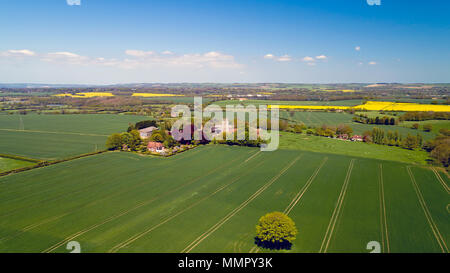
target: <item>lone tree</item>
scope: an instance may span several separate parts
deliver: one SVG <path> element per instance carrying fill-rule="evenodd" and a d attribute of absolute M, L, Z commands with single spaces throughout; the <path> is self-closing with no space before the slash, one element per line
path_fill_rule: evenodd
<path fill-rule="evenodd" d="M 256 227 L 256 231 L 255 244 L 262 248 L 273 249 L 291 249 L 292 243 L 295 239 L 298 232 L 295 224 L 292 219 L 285 214 L 280 212 L 273 212 L 265 215 L 260 218 L 257 226 Z"/>

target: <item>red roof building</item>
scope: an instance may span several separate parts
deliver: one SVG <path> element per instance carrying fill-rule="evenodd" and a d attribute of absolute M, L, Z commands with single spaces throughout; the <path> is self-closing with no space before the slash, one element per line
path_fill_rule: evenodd
<path fill-rule="evenodd" d="M 164 145 L 162 143 L 156 142 L 149 142 L 147 146 L 148 150 L 154 152 L 159 152 L 164 151 Z"/>

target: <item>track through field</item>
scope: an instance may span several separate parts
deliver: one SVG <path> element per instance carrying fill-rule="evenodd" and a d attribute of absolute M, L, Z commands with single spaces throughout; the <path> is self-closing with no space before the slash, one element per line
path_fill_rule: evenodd
<path fill-rule="evenodd" d="M 130 213 L 131 212 L 150 204 L 156 201 L 169 194 L 179 190 L 189 185 L 222 169 L 241 159 L 237 158 L 233 160 L 214 169 L 210 171 L 205 174 L 201 175 L 178 187 L 153 198 L 149 200 L 142 202 L 135 206 L 112 216 L 103 221 L 93 225 L 89 227 L 67 237 L 58 243 L 46 249 L 41 252 L 47 253 L 52 252 L 66 243 L 82 235 L 99 227 L 103 225 L 119 218 Z"/>
<path fill-rule="evenodd" d="M 328 157 L 325 157 L 324 159 L 305 184 L 293 199 L 289 205 L 285 208 L 284 212 L 287 216 L 300 200 L 306 192 L 324 165 L 328 159 Z M 258 246 L 254 246 L 249 252 L 250 253 L 257 253 L 260 251 L 259 250 Z"/>
<path fill-rule="evenodd" d="M 107 252 L 114 253 L 138 240 L 152 231 L 173 219 L 178 216 L 195 207 L 204 201 L 215 195 L 228 187 L 236 182 L 249 172 L 254 169 L 260 166 L 265 162 L 262 161 L 253 167 L 248 169 L 233 179 L 228 183 L 218 188 L 217 190 L 189 206 L 173 215 L 168 217 L 159 223 L 142 232 L 137 234 L 122 242 L 112 248 Z"/>
<path fill-rule="evenodd" d="M 259 189 L 255 193 L 242 203 L 226 216 L 204 233 L 197 238 L 184 249 L 180 252 L 184 253 L 188 253 L 192 250 L 205 239 L 213 233 L 230 219 L 237 213 L 247 206 L 251 202 L 263 192 L 279 178 L 291 167 L 303 156 L 301 155 L 296 158 L 287 166 L 283 169 L 274 177 L 265 184 Z"/>
<path fill-rule="evenodd" d="M 443 238 L 438 228 L 431 215 L 425 200 L 424 199 L 419 187 L 411 170 L 409 166 L 406 167 L 406 168 L 409 175 L 415 191 L 420 204 L 426 217 L 426 218 L 435 238 L 439 245 L 443 253 L 448 253 L 448 249 L 444 239 Z"/>
<path fill-rule="evenodd" d="M 351 173 L 354 165 L 355 159 L 352 159 L 349 165 L 345 180 L 342 187 L 340 194 L 331 218 L 320 249 L 319 252 L 322 253 L 326 253 L 334 231 L 337 220 L 338 220 L 341 209 L 346 193 L 350 179 Z"/>
<path fill-rule="evenodd" d="M 385 252 L 390 253 L 389 236 L 387 223 L 386 208 L 385 197 L 384 192 L 384 188 L 383 173 L 382 164 L 379 164 L 379 189 L 380 211 L 380 217 L 381 229 L 382 247 L 382 251 Z"/>

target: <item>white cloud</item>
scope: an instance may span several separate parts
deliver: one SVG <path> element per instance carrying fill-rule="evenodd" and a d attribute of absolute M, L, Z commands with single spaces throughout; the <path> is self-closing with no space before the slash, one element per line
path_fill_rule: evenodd
<path fill-rule="evenodd" d="M 314 62 L 315 60 L 313 57 L 307 56 L 302 59 L 304 62 Z"/>
<path fill-rule="evenodd" d="M 75 6 L 80 6 L 81 4 L 81 0 L 66 0 L 67 4 L 67 5 L 72 6 L 77 5 Z"/>
<path fill-rule="evenodd" d="M 287 54 L 280 56 L 276 56 L 272 54 L 267 54 L 263 57 L 266 59 L 270 59 L 281 62 L 287 62 L 292 60 L 291 56 L 290 56 Z"/>
<path fill-rule="evenodd" d="M 205 67 L 220 68 L 238 68 L 243 66 L 236 62 L 233 56 L 214 51 L 207 52 L 202 54 L 200 53 L 195 53 L 178 55 L 169 51 L 165 51 L 160 54 L 151 51 L 127 50 L 126 54 L 133 57 L 132 59 L 125 59 L 120 65 L 121 67 L 128 68 L 160 66 L 177 67 L 190 67 L 201 68 Z"/>
<path fill-rule="evenodd" d="M 356 51 L 360 51 L 361 47 L 360 46 L 356 46 L 355 49 Z"/>
<path fill-rule="evenodd" d="M 125 54 L 126 54 L 130 56 L 138 57 L 142 57 L 149 56 L 155 54 L 155 52 L 151 51 L 134 50 L 129 50 L 131 49 L 127 50 L 126 49 Z"/>
<path fill-rule="evenodd" d="M 288 55 L 287 54 L 282 56 L 278 58 L 277 57 L 277 61 L 283 62 L 290 61 L 291 61 L 292 58 Z"/>
<path fill-rule="evenodd" d="M 153 51 L 131 50 L 126 50 L 124 53 L 130 57 L 122 59 L 83 56 L 72 52 L 63 51 L 37 54 L 29 50 L 9 50 L 4 52 L 0 52 L 0 57 L 20 57 L 37 56 L 41 61 L 53 63 L 76 65 L 89 65 L 112 66 L 128 69 L 138 68 L 161 67 L 185 67 L 202 68 L 206 67 L 213 68 L 240 68 L 245 67 L 234 60 L 234 56 L 221 53 L 222 52 L 212 51 L 204 53 L 194 53 L 178 55 L 169 51 L 165 51 L 158 53 Z"/>
<path fill-rule="evenodd" d="M 19 50 L 15 50 L 11 49 L 4 52 L 0 52 L 0 56 L 9 57 L 24 57 L 35 56 L 36 54 L 36 53 L 30 50 L 25 49 Z"/>
<path fill-rule="evenodd" d="M 378 63 L 374 61 L 371 61 L 367 64 L 371 65 L 375 65 Z"/>
<path fill-rule="evenodd" d="M 316 56 L 316 59 L 319 60 L 326 60 L 327 58 L 328 57 L 324 55 L 323 55 Z"/>

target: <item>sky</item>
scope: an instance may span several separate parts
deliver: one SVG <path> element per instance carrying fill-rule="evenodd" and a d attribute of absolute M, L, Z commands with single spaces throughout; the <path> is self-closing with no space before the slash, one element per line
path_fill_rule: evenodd
<path fill-rule="evenodd" d="M 294 1 L 272 0 L 165 0 L 158 1 L 114 0 L 0 0 L 0 83 L 98 84 L 173 82 L 212 82 L 229 83 L 238 82 L 331 83 L 365 83 L 384 82 L 417 83 L 450 82 L 450 1 L 428 0 L 301 0 Z"/>

